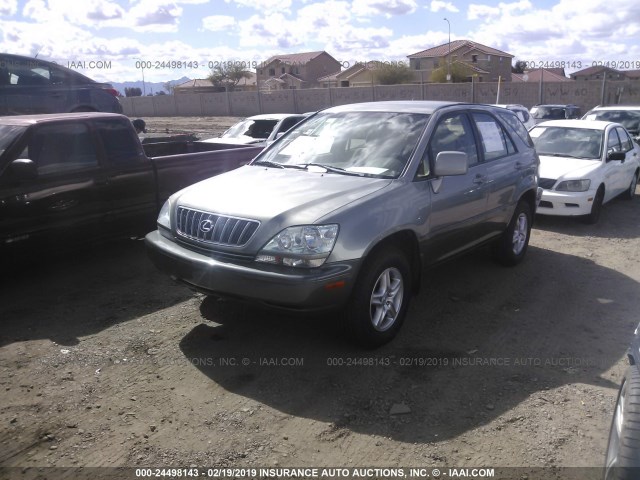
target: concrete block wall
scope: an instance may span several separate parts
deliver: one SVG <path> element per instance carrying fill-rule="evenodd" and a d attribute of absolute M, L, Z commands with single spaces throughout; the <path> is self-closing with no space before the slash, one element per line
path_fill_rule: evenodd
<path fill-rule="evenodd" d="M 395 100 L 431 100 L 485 103 L 518 103 L 528 108 L 541 103 L 577 104 L 585 112 L 597 104 L 631 104 L 640 105 L 640 81 L 606 82 L 603 101 L 602 82 L 570 82 L 531 83 L 527 82 L 501 82 L 498 100 L 498 82 L 461 83 L 457 84 L 409 84 L 403 85 L 285 90 L 269 92 L 242 92 L 163 95 L 148 97 L 130 97 L 120 99 L 125 114 L 132 117 L 167 116 L 248 116 L 263 113 L 302 113 L 315 111 L 332 106 L 361 102 Z"/>

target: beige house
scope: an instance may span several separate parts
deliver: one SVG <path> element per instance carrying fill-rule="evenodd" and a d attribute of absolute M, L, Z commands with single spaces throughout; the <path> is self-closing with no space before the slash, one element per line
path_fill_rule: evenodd
<path fill-rule="evenodd" d="M 324 51 L 311 52 L 273 56 L 261 64 L 256 72 L 258 86 L 262 90 L 313 88 L 322 87 L 322 82 L 318 79 L 341 71 L 341 63 Z"/>
<path fill-rule="evenodd" d="M 469 40 L 455 40 L 449 43 L 427 49 L 408 56 L 410 67 L 415 71 L 417 81 L 424 82 L 429 82 L 433 71 L 445 62 L 457 62 L 463 64 L 469 72 L 468 81 L 495 82 L 501 77 L 503 81 L 511 81 L 511 67 L 513 55 Z"/>
<path fill-rule="evenodd" d="M 224 87 L 217 87 L 212 84 L 210 80 L 206 79 L 193 79 L 175 86 L 173 90 L 173 94 L 198 93 L 203 93 L 222 92 L 226 91 Z M 255 73 L 251 72 L 251 77 L 247 78 L 242 78 L 233 89 L 235 91 L 253 91 L 257 90 L 257 82 Z"/>
<path fill-rule="evenodd" d="M 343 71 L 338 72 L 318 79 L 322 87 L 349 87 L 370 86 L 379 84 L 374 73 L 380 64 L 375 61 L 365 63 L 357 63 Z"/>

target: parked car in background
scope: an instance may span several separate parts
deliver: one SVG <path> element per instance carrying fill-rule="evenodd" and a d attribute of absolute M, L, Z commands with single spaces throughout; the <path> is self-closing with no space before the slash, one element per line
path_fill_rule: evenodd
<path fill-rule="evenodd" d="M 517 116 L 520 121 L 524 124 L 527 129 L 529 129 L 537 123 L 532 119 L 528 109 L 522 105 L 518 104 L 494 104 L 499 107 L 505 108 L 514 112 Z"/>
<path fill-rule="evenodd" d="M 636 142 L 640 142 L 640 105 L 628 106 L 617 105 L 615 106 L 599 106 L 592 109 L 584 115 L 583 119 L 590 120 L 596 120 L 614 122 L 618 123 L 624 126 Z"/>
<path fill-rule="evenodd" d="M 95 111 L 113 113 L 122 113 L 122 107 L 118 99 L 118 93 L 109 83 L 99 83 L 75 71 L 54 63 L 35 58 L 8 54 L 0 54 L 0 115 L 55 113 Z"/>
<path fill-rule="evenodd" d="M 297 311 L 342 309 L 344 325 L 350 338 L 370 348 L 392 340 L 401 326 L 412 294 L 418 290 L 423 265 L 432 265 L 481 245 L 491 244 L 496 258 L 505 265 L 515 265 L 525 257 L 538 197 L 537 184 L 538 157 L 526 129 L 512 111 L 486 105 L 420 101 L 396 101 L 344 105 L 323 110 L 286 133 L 279 141 L 267 148 L 249 165 L 191 186 L 170 197 L 158 216 L 158 229 L 146 236 L 146 246 L 155 265 L 173 278 L 203 293 L 250 300 L 278 308 Z"/>
<path fill-rule="evenodd" d="M 198 142 L 181 142 L 141 145 L 131 121 L 121 114 L 93 113 L 79 113 L 0 117 L 0 259 L 5 260 L 18 251 L 43 250 L 55 245 L 64 247 L 104 237 L 142 235 L 152 230 L 160 207 L 171 194 L 193 183 L 245 164 L 261 151 L 262 147 L 205 144 Z"/>
<path fill-rule="evenodd" d="M 204 142 L 213 143 L 242 144 L 252 144 L 265 146 L 271 143 L 277 138 L 308 116 L 305 114 L 261 114 L 249 117 L 232 126 L 219 137 L 203 140 Z"/>
<path fill-rule="evenodd" d="M 536 105 L 530 109 L 530 114 L 536 124 L 548 120 L 571 119 L 579 119 L 582 115 L 580 107 L 570 104 L 566 105 L 560 104 L 546 104 L 544 105 Z"/>
<path fill-rule="evenodd" d="M 540 175 L 539 184 L 543 191 L 537 214 L 543 215 L 584 216 L 585 221 L 592 224 L 598 221 L 602 205 L 619 195 L 631 200 L 634 196 L 639 173 L 640 148 L 632 139 L 624 127 L 616 123 L 597 121 L 575 120 L 558 120 L 541 123 L 530 130 L 530 134 L 540 158 Z"/>
<path fill-rule="evenodd" d="M 605 461 L 604 480 L 637 480 L 640 476 L 640 410 L 638 406 L 640 402 L 640 324 L 635 330 L 633 339 L 627 353 L 629 365 L 622 380 L 617 398 L 611 425 Z"/>

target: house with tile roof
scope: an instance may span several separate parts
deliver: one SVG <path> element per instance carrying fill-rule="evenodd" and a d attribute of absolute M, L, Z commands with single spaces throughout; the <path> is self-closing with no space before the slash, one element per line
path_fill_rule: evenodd
<path fill-rule="evenodd" d="M 513 82 L 529 82 L 533 83 L 546 82 L 560 82 L 573 81 L 564 75 L 564 69 L 548 69 L 544 68 L 542 69 L 538 69 L 528 70 L 521 74 L 512 73 L 511 76 Z"/>
<path fill-rule="evenodd" d="M 446 62 L 462 64 L 469 73 L 467 81 L 497 82 L 500 76 L 503 81 L 511 81 L 511 64 L 514 56 L 506 52 L 468 40 L 456 40 L 409 55 L 408 54 L 410 68 L 415 71 L 417 81 L 429 82 L 433 71 Z"/>
<path fill-rule="evenodd" d="M 219 86 L 214 86 L 209 79 L 193 79 L 174 86 L 173 92 L 174 94 L 197 93 L 208 93 L 223 92 L 227 90 L 223 87 Z M 251 76 L 248 78 L 243 78 L 233 87 L 233 91 L 253 91 L 257 90 L 256 75 L 251 71 Z"/>
<path fill-rule="evenodd" d="M 296 89 L 307 88 L 317 88 L 322 86 L 321 78 L 341 71 L 341 63 L 324 51 L 309 52 L 292 54 L 275 55 L 260 64 L 256 71 L 258 85 L 261 90 Z"/>
<path fill-rule="evenodd" d="M 579 81 L 602 80 L 604 75 L 606 75 L 606 80 L 635 80 L 640 79 L 640 70 L 619 70 L 606 66 L 593 66 L 571 73 L 570 75 L 573 80 Z"/>
<path fill-rule="evenodd" d="M 380 67 L 381 62 L 375 61 L 370 61 L 365 63 L 357 63 L 344 70 L 319 78 L 322 87 L 356 87 L 378 85 L 379 83 L 374 72 Z"/>

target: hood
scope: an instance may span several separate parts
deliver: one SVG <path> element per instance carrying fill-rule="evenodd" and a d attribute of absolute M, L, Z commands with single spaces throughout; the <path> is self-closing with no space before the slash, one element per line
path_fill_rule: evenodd
<path fill-rule="evenodd" d="M 565 177 L 575 179 L 586 178 L 601 165 L 602 161 L 598 159 L 591 160 L 540 155 L 540 159 L 539 174 L 540 178 L 559 179 Z"/>
<path fill-rule="evenodd" d="M 390 184 L 392 180 L 351 176 L 332 173 L 321 173 L 289 169 L 269 168 L 261 166 L 244 166 L 234 170 L 202 181 L 180 192 L 177 199 L 177 204 L 209 212 L 274 223 L 277 228 L 313 223 L 337 209 L 379 190 Z"/>

